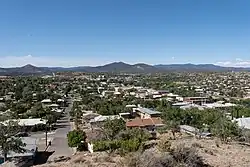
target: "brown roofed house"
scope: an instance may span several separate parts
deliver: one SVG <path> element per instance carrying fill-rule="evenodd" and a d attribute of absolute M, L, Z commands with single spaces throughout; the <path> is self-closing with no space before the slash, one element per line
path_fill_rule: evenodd
<path fill-rule="evenodd" d="M 143 119 L 139 118 L 135 118 L 135 119 L 130 120 L 126 122 L 126 127 L 129 128 L 144 128 L 150 131 L 154 131 L 156 127 L 159 127 L 164 125 L 161 119 L 162 118 L 149 118 Z"/>

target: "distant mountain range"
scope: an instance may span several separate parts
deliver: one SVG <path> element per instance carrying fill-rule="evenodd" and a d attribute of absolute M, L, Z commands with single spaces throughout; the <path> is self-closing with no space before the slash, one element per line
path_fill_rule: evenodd
<path fill-rule="evenodd" d="M 149 73 L 172 72 L 217 72 L 246 71 L 250 71 L 250 68 L 232 67 L 224 67 L 211 64 L 197 64 L 199 65 L 191 64 L 170 64 L 166 65 L 162 64 L 156 65 L 150 65 L 142 63 L 134 64 L 133 65 L 124 63 L 122 62 L 113 62 L 115 63 L 105 64 L 107 65 L 93 67 L 89 66 L 83 66 L 66 68 L 62 67 L 37 67 L 29 64 L 22 67 L 8 68 L 0 68 L 0 75 L 39 75 L 50 74 L 53 72 L 64 72 L 68 71 L 73 72 L 84 72 L 88 73 L 95 72 L 99 72 L 120 73 Z"/>
<path fill-rule="evenodd" d="M 27 65 L 26 65 L 22 67 L 6 68 L 0 68 L 0 75 L 8 75 L 12 76 L 21 75 L 33 75 L 42 74 L 51 73 L 50 69 L 49 68 L 39 67 L 37 67 L 29 64 Z"/>

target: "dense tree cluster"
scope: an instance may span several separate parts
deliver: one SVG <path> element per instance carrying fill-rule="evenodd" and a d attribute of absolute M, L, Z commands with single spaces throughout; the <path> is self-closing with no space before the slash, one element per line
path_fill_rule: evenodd
<path fill-rule="evenodd" d="M 111 151 L 119 150 L 121 154 L 132 152 L 136 151 L 143 146 L 144 142 L 148 140 L 150 136 L 149 133 L 141 129 L 126 129 L 125 124 L 122 119 L 115 119 L 113 120 L 107 120 L 104 125 L 103 128 L 103 132 L 106 137 L 104 140 L 95 141 L 94 144 L 94 150 L 97 151 Z"/>

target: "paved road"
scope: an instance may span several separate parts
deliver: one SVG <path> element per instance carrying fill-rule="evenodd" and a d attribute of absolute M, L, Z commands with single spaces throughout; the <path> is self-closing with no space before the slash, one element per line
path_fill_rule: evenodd
<path fill-rule="evenodd" d="M 52 161 L 54 158 L 62 156 L 71 156 L 73 153 L 73 149 L 69 147 L 68 148 L 67 137 L 68 132 L 73 128 L 71 128 L 69 111 L 70 111 L 72 107 L 72 102 L 70 98 L 69 100 L 70 104 L 69 105 L 65 110 L 65 117 L 58 121 L 56 125 L 56 126 L 60 127 L 54 132 L 56 133 L 52 134 L 52 143 L 50 147 L 49 146 L 48 151 L 56 151 L 49 157 L 49 161 Z M 50 135 L 47 136 L 50 138 Z"/>
<path fill-rule="evenodd" d="M 47 151 L 51 152 L 55 152 L 49 157 L 48 161 L 52 161 L 56 158 L 62 156 L 71 156 L 74 152 L 74 150 L 72 148 L 68 147 L 67 138 L 67 136 L 68 132 L 72 130 L 72 127 L 70 121 L 70 116 L 69 111 L 71 110 L 72 106 L 72 100 L 70 99 L 67 101 L 70 103 L 68 107 L 66 108 L 65 109 L 65 117 L 64 117 L 60 120 L 58 120 L 56 125 L 57 127 L 57 129 L 53 132 L 48 132 L 48 141 L 51 141 L 51 145 L 48 149 Z M 46 147 L 45 144 L 46 143 L 45 138 L 45 133 L 34 133 L 30 136 L 37 138 L 38 140 L 38 150 L 40 151 L 44 151 Z"/>

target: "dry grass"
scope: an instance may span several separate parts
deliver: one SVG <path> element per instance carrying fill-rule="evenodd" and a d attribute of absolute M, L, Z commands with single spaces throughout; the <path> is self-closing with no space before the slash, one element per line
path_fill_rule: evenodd
<path fill-rule="evenodd" d="M 197 157 L 201 157 L 205 163 L 211 166 L 216 167 L 250 167 L 250 146 L 241 145 L 236 143 L 226 144 L 222 143 L 215 139 L 213 140 L 207 140 L 203 139 L 199 140 L 188 136 L 182 135 L 182 137 L 178 137 L 177 140 L 172 140 L 169 142 L 166 141 L 170 139 L 171 134 L 163 134 L 160 139 L 158 146 L 145 151 L 143 154 L 139 153 L 132 153 L 125 156 L 127 157 L 120 157 L 119 155 L 113 154 L 111 155 L 105 152 L 97 153 L 89 154 L 91 153 L 80 153 L 72 157 L 70 161 L 59 163 L 54 163 L 41 165 L 40 167 L 151 167 L 153 166 L 162 167 L 162 164 L 165 164 L 164 167 L 172 167 L 174 160 L 173 155 L 170 155 L 170 153 L 164 153 L 165 151 L 158 149 L 161 144 L 169 151 L 169 144 L 171 143 L 171 150 L 177 150 L 174 154 L 175 157 L 181 157 L 177 159 L 187 158 L 188 156 L 190 162 L 198 161 Z M 179 148 L 177 147 L 184 144 L 185 148 L 183 147 Z"/>
<path fill-rule="evenodd" d="M 79 166 L 84 167 L 119 167 L 118 164 L 119 160 L 120 162 L 121 157 L 117 155 L 111 155 L 105 152 L 93 153 L 94 154 L 87 153 L 81 152 L 83 153 L 78 153 L 78 154 L 72 157 L 70 161 L 48 164 L 41 165 L 40 167 L 70 167 L 68 166 L 77 167 Z"/>
<path fill-rule="evenodd" d="M 185 143 L 185 145 L 190 146 L 195 145 L 197 149 L 200 156 L 203 157 L 204 161 L 208 164 L 215 167 L 230 167 L 228 166 L 237 167 L 249 167 L 250 165 L 250 147 L 246 146 L 243 146 L 236 143 L 228 144 L 220 143 L 219 144 L 217 140 L 210 140 L 184 139 L 178 139 L 180 140 L 172 141 L 172 145 L 176 145 L 177 146 L 181 144 L 181 143 Z M 203 146 L 199 148 L 197 148 L 197 147 L 199 145 Z"/>

